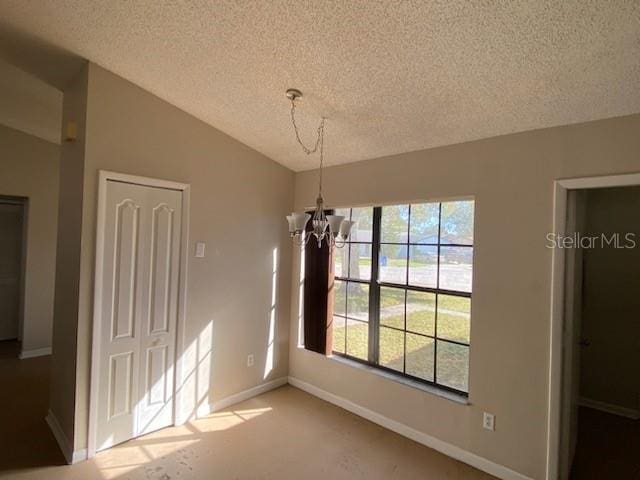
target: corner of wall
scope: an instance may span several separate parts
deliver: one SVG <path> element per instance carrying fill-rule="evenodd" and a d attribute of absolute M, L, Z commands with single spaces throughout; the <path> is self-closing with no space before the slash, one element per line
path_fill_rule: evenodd
<path fill-rule="evenodd" d="M 52 351 L 50 409 L 66 439 L 73 445 L 75 432 L 76 384 L 76 356 L 78 313 L 78 294 L 80 286 L 80 259 L 82 224 L 83 186 L 88 76 L 88 70 L 86 66 L 75 78 L 64 92 L 62 126 L 72 121 L 78 123 L 78 135 L 76 141 L 62 143 L 60 158 L 58 223 L 58 234 L 56 260 L 56 276 L 52 346 Z"/>

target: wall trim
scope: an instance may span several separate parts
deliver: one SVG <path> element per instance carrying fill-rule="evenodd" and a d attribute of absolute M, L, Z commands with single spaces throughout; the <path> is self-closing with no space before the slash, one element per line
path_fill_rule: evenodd
<path fill-rule="evenodd" d="M 546 480 L 564 480 L 561 476 L 560 468 L 562 461 L 570 455 L 567 446 L 561 445 L 562 427 L 562 398 L 567 392 L 563 392 L 562 376 L 571 372 L 564 372 L 563 355 L 565 336 L 572 333 L 565 331 L 565 319 L 564 315 L 565 299 L 565 264 L 566 258 L 565 249 L 554 248 L 552 252 L 551 269 L 550 348 L 547 429 L 547 469 Z M 558 234 L 565 234 L 567 227 L 567 215 L 568 195 L 570 190 L 640 185 L 640 172 L 624 174 L 560 179 L 554 181 L 553 210 L 553 233 Z"/>
<path fill-rule="evenodd" d="M 49 410 L 45 418 L 45 420 L 53 434 L 68 464 L 74 464 L 87 459 L 87 450 L 85 449 L 74 451 L 71 443 L 66 436 L 57 419 L 51 410 Z"/>
<path fill-rule="evenodd" d="M 51 355 L 52 351 L 52 347 L 46 347 L 44 348 L 35 349 L 27 350 L 22 350 L 19 355 L 19 359 L 23 360 L 25 359 L 38 357 L 43 356 Z"/>
<path fill-rule="evenodd" d="M 71 464 L 75 464 L 88 459 L 88 453 L 87 449 L 80 449 L 82 450 L 77 450 L 73 452 L 72 457 Z"/>
<path fill-rule="evenodd" d="M 593 409 L 607 413 L 625 417 L 634 420 L 640 419 L 640 410 L 616 405 L 584 397 L 580 397 L 579 402 L 580 406 Z"/>
<path fill-rule="evenodd" d="M 289 376 L 287 380 L 289 384 L 321 399 L 338 406 L 385 428 L 444 454 L 503 480 L 532 480 L 532 479 L 508 468 L 429 435 L 397 421 L 391 419 L 374 411 L 368 409 L 339 396 L 321 389 L 313 385 L 293 377 Z"/>
<path fill-rule="evenodd" d="M 197 410 L 197 418 L 201 418 L 221 410 L 269 391 L 275 389 L 288 383 L 288 377 L 281 377 L 267 382 L 229 396 L 214 402 L 200 405 Z"/>

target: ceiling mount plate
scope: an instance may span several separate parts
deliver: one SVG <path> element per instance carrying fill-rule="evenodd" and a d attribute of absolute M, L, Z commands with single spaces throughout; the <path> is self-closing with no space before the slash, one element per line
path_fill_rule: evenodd
<path fill-rule="evenodd" d="M 301 97 L 302 97 L 302 92 L 297 89 L 291 88 L 286 91 L 286 97 L 293 101 Z"/>

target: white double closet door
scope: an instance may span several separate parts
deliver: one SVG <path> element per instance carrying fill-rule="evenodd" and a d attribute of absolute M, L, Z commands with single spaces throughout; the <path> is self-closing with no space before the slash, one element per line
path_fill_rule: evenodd
<path fill-rule="evenodd" d="M 181 239 L 182 191 L 106 180 L 106 203 L 103 214 L 102 243 L 102 254 L 97 262 L 101 280 L 100 305 L 99 338 L 94 335 L 94 346 L 99 345 L 97 378 L 91 379 L 98 382 L 95 427 L 95 450 L 99 451 L 135 437 L 174 424 L 174 373 L 176 334 L 178 314 Z"/>

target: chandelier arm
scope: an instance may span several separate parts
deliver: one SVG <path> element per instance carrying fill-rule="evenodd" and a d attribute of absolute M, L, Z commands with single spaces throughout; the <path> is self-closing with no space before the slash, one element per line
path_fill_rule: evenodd
<path fill-rule="evenodd" d="M 311 232 L 303 232 L 303 233 L 294 238 L 294 240 L 297 246 L 301 247 L 305 247 L 308 243 L 311 236 Z"/>
<path fill-rule="evenodd" d="M 347 244 L 347 242 L 345 241 L 340 242 L 336 239 L 334 239 L 334 245 L 335 247 L 340 249 L 344 248 Z"/>

